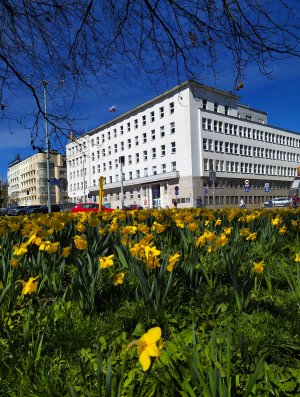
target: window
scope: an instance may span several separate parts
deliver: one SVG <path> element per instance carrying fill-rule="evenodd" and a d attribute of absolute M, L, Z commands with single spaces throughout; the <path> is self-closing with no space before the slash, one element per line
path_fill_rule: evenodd
<path fill-rule="evenodd" d="M 143 143 L 146 143 L 147 141 L 147 134 L 145 133 L 143 133 Z"/>
<path fill-rule="evenodd" d="M 143 160 L 146 161 L 147 161 L 147 150 L 143 151 Z"/>
<path fill-rule="evenodd" d="M 144 175 L 145 177 L 148 176 L 148 169 L 146 166 L 144 169 Z"/>
<path fill-rule="evenodd" d="M 225 115 L 229 115 L 229 107 L 226 105 L 224 109 Z"/>
<path fill-rule="evenodd" d="M 106 171 L 106 163 L 103 163 L 103 171 Z"/>
<path fill-rule="evenodd" d="M 116 139 L 117 136 L 117 129 L 116 128 L 113 130 L 113 134 Z"/>
<path fill-rule="evenodd" d="M 139 163 L 139 153 L 136 153 L 135 155 L 135 159 L 136 163 Z"/>
<path fill-rule="evenodd" d="M 94 144 L 94 139 L 92 139 L 91 141 L 91 145 L 93 148 Z"/>
<path fill-rule="evenodd" d="M 132 176 L 132 171 L 129 171 L 129 179 L 130 179 L 134 178 Z"/>
<path fill-rule="evenodd" d="M 121 142 L 121 151 L 124 151 L 124 142 Z"/>
<path fill-rule="evenodd" d="M 108 140 L 112 139 L 111 138 L 111 134 L 109 130 L 107 133 L 108 136 Z"/>
<path fill-rule="evenodd" d="M 108 155 L 111 155 L 111 146 L 108 146 Z"/>
<path fill-rule="evenodd" d="M 250 115 L 246 114 L 246 120 L 251 121 L 252 121 L 252 115 Z"/>
<path fill-rule="evenodd" d="M 92 169 L 92 173 L 95 174 L 95 166 L 93 166 Z"/>
<path fill-rule="evenodd" d="M 142 117 L 142 125 L 145 126 L 146 124 L 146 117 L 144 114 Z"/>
<path fill-rule="evenodd" d="M 164 126 L 161 126 L 160 129 L 160 136 L 163 137 L 165 136 L 165 130 Z"/>
<path fill-rule="evenodd" d="M 140 170 L 136 170 L 136 178 L 139 178 L 140 176 Z"/>
<path fill-rule="evenodd" d="M 161 145 L 161 156 L 165 156 L 165 145 Z"/>
<path fill-rule="evenodd" d="M 128 148 L 131 148 L 131 139 L 128 139 Z"/>
<path fill-rule="evenodd" d="M 154 140 L 155 140 L 155 130 L 151 130 L 151 139 Z"/>
<path fill-rule="evenodd" d="M 171 162 L 171 169 L 172 171 L 176 171 L 176 161 L 172 161 L 174 162 Z"/>
<path fill-rule="evenodd" d="M 214 103 L 214 112 L 218 112 L 218 103 Z"/>
<path fill-rule="evenodd" d="M 175 133 L 175 122 L 171 122 L 170 125 L 170 133 L 173 134 Z"/>
<path fill-rule="evenodd" d="M 203 109 L 206 110 L 207 108 L 207 100 L 205 99 L 203 99 L 202 102 Z"/>
<path fill-rule="evenodd" d="M 152 148 L 152 159 L 156 159 L 156 148 Z"/>
<path fill-rule="evenodd" d="M 100 173 L 101 169 L 99 168 L 101 168 L 99 163 L 97 166 L 97 172 Z"/>
<path fill-rule="evenodd" d="M 115 168 L 118 168 L 118 159 L 116 159 L 114 160 L 115 164 Z"/>
<path fill-rule="evenodd" d="M 98 136 L 96 139 L 96 144 L 99 145 L 100 143 L 100 138 Z"/>
<path fill-rule="evenodd" d="M 117 144 L 114 144 L 114 151 L 116 154 L 118 149 L 117 148 Z"/>
<path fill-rule="evenodd" d="M 164 107 L 160 107 L 159 110 L 160 118 L 164 118 Z"/>
<path fill-rule="evenodd" d="M 120 134 L 123 135 L 124 131 L 124 127 L 122 126 L 120 126 Z"/>
<path fill-rule="evenodd" d="M 130 123 L 129 121 L 127 124 L 127 131 L 130 132 L 131 128 Z"/>
<path fill-rule="evenodd" d="M 109 170 L 113 169 L 112 168 L 112 161 L 109 161 L 108 165 L 109 163 Z"/>
<path fill-rule="evenodd" d="M 138 146 L 139 145 L 139 141 L 138 136 L 135 136 L 135 145 Z"/>
<path fill-rule="evenodd" d="M 172 103 L 169 103 L 169 110 L 170 114 L 173 114 L 174 112 L 174 102 L 170 102 Z"/>
<path fill-rule="evenodd" d="M 102 135 L 102 143 L 104 143 L 105 139 L 105 137 L 103 133 Z"/>
<path fill-rule="evenodd" d="M 138 119 L 135 119 L 134 122 L 134 128 L 137 129 L 138 127 Z"/>
<path fill-rule="evenodd" d="M 154 111 L 151 111 L 150 116 L 150 121 L 153 122 L 155 121 L 155 116 Z"/>
<path fill-rule="evenodd" d="M 128 164 L 131 165 L 132 163 L 132 156 L 130 155 L 128 155 Z M 118 161 L 118 160 L 117 159 L 117 161 Z"/>
<path fill-rule="evenodd" d="M 161 166 L 162 170 L 162 173 L 166 173 L 166 164 L 162 164 Z"/>
<path fill-rule="evenodd" d="M 157 175 L 157 166 L 156 165 L 152 167 L 152 173 L 153 175 Z"/>
<path fill-rule="evenodd" d="M 176 153 L 176 143 L 175 142 L 171 142 L 171 153 L 174 154 Z"/>

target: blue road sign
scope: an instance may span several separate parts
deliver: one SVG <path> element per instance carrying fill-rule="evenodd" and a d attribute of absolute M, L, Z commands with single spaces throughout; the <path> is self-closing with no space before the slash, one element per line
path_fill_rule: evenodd
<path fill-rule="evenodd" d="M 265 187 L 265 192 L 270 192 L 270 188 L 269 187 Z"/>
<path fill-rule="evenodd" d="M 245 192 L 249 192 L 250 190 L 249 184 L 248 186 L 246 185 L 245 184 L 244 189 Z"/>

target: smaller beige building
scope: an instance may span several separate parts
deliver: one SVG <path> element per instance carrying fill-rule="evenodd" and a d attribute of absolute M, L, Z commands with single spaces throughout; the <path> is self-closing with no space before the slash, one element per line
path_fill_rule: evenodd
<path fill-rule="evenodd" d="M 8 184 L 8 197 L 10 205 L 47 205 L 47 168 L 46 153 L 38 153 L 21 161 L 19 154 L 8 166 L 8 172 L 7 176 Z M 51 202 L 54 204 L 60 204 L 67 200 L 66 160 L 64 155 L 60 154 L 56 151 L 52 151 L 50 157 L 50 170 L 51 192 Z"/>

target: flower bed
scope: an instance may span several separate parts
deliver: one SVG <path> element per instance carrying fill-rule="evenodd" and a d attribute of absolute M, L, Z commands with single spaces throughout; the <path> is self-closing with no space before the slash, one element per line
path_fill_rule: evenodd
<path fill-rule="evenodd" d="M 0 389 L 3 396 L 265 396 L 294 396 L 300 393 L 299 366 L 300 251 L 298 210 L 281 209 L 252 211 L 231 209 L 213 211 L 199 209 L 173 210 L 116 211 L 111 213 L 55 213 L 50 215 L 0 218 L 0 355 Z"/>

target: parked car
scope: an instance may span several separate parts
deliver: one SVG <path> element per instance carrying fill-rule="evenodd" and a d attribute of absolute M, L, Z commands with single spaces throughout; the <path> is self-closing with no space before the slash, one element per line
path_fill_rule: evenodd
<path fill-rule="evenodd" d="M 137 204 L 131 204 L 129 205 L 124 207 L 124 210 L 142 210 L 143 208 L 143 207 Z"/>
<path fill-rule="evenodd" d="M 26 206 L 13 206 L 9 207 L 7 211 L 7 215 L 12 216 L 17 215 L 17 213 L 19 210 L 24 208 Z"/>
<path fill-rule="evenodd" d="M 7 210 L 9 209 L 5 208 L 0 208 L 0 216 L 4 216 L 7 215 Z"/>
<path fill-rule="evenodd" d="M 72 208 L 70 212 L 72 213 L 83 212 L 98 212 L 99 210 L 99 205 L 96 203 L 79 203 L 81 204 L 77 204 L 74 208 Z M 101 211 L 106 212 L 111 212 L 114 210 L 111 208 L 109 208 L 102 205 L 102 207 Z"/>
<path fill-rule="evenodd" d="M 288 197 L 277 197 L 265 202 L 264 202 L 263 206 L 267 208 L 280 207 L 289 207 L 290 203 L 291 203 L 291 199 Z"/>
<path fill-rule="evenodd" d="M 39 205 L 41 206 L 36 206 L 29 209 L 28 210 L 27 214 L 41 213 L 46 214 L 48 213 L 48 206 L 46 205 Z M 56 204 L 52 204 L 51 209 L 52 207 L 52 212 L 60 212 L 61 208 L 60 209 L 60 205 Z"/>

